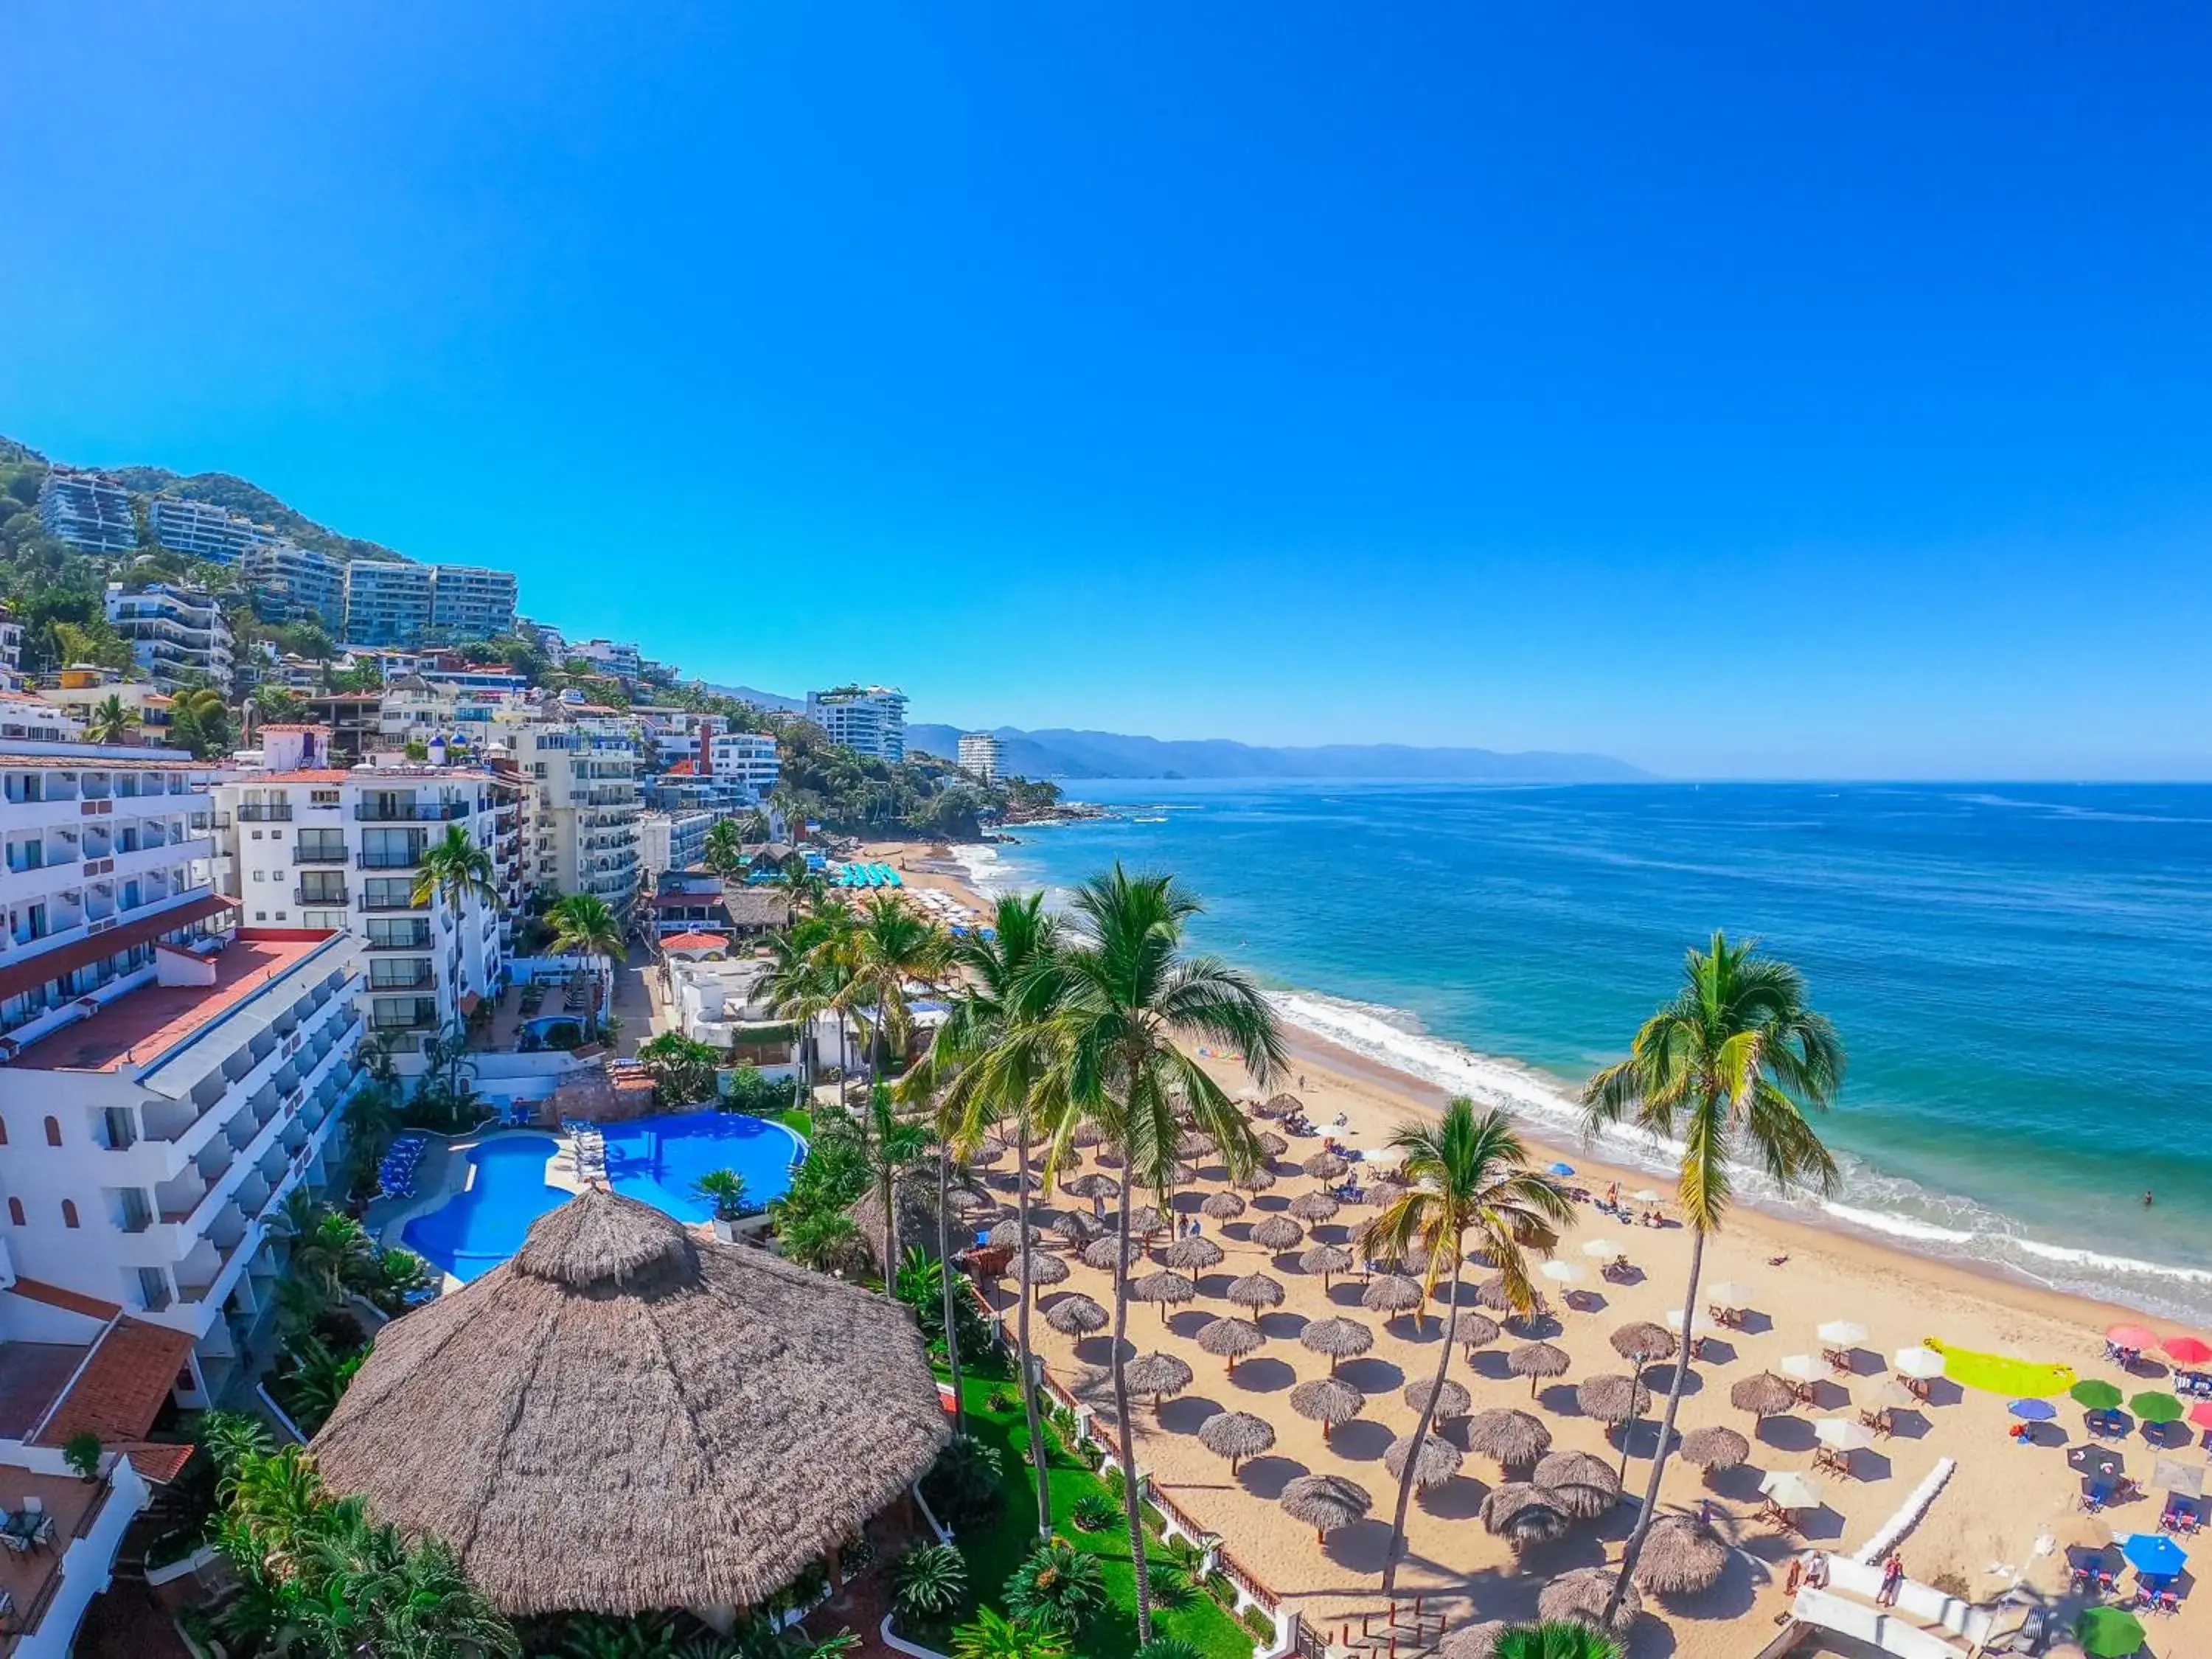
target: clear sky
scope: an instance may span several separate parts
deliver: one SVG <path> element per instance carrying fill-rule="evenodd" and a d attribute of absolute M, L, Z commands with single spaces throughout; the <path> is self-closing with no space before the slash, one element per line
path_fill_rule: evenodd
<path fill-rule="evenodd" d="M 528 613 L 577 633 L 610 632 L 711 678 L 796 691 L 852 678 L 903 684 L 920 718 L 1291 742 L 1382 740 L 1601 750 L 1677 775 L 2212 776 L 2212 11 L 2199 3 L 1817 6 L 1158 4 L 138 3 L 13 0 L 0 52 L 0 148 L 12 186 L 0 275 L 0 428 L 64 459 L 240 472 L 328 524 L 419 556 L 515 568 Z"/>

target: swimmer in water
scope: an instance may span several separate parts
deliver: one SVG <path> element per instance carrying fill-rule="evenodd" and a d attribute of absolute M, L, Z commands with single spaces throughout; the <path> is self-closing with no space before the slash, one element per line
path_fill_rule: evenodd
<path fill-rule="evenodd" d="M 2150 1189 L 2146 1189 L 2142 1195 L 2142 1206 L 2147 1208 L 2154 1206 L 2154 1194 Z"/>

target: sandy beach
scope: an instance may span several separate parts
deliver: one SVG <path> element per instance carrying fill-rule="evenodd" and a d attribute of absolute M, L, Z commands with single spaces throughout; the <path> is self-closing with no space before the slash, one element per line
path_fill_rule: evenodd
<path fill-rule="evenodd" d="M 1662 1507 L 1708 1510 L 1735 1549 L 1719 1584 L 1668 1603 L 1647 1598 L 1634 1654 L 1746 1655 L 1765 1645 L 1787 1604 L 1782 1577 L 1797 1549 L 1857 1550 L 1947 1458 L 1957 1468 L 1900 1548 L 1911 1577 L 1981 1602 L 2022 1583 L 2049 1601 L 2066 1596 L 2069 1549 L 2158 1527 L 2160 1492 L 2087 1516 L 2068 1451 L 2087 1442 L 2082 1411 L 2065 1401 L 2027 1446 L 2008 1438 L 2007 1399 L 1937 1379 L 1926 1406 L 1895 1413 L 1895 1432 L 1848 1456 L 1850 1477 L 1815 1468 L 1815 1420 L 1856 1415 L 1895 1352 L 1933 1336 L 1954 1347 L 2010 1353 L 2115 1382 L 2128 1394 L 2170 1386 L 2166 1366 L 2146 1358 L 2130 1376 L 2105 1359 L 2104 1328 L 2132 1315 L 1741 1206 L 1707 1249 L 1705 1279 L 1745 1287 L 1745 1323 L 1705 1343 L 1680 1411 L 1679 1431 L 1723 1425 L 1752 1437 L 1749 1463 L 1705 1480 L 1683 1459 L 1669 1463 Z M 1170 1311 L 1133 1307 L 1129 1334 L 1138 1352 L 1170 1351 L 1191 1364 L 1195 1380 L 1180 1397 L 1136 1411 L 1140 1458 L 1177 1504 L 1224 1537 L 1243 1565 L 1326 1631 L 1379 1607 L 1378 1576 L 1395 1490 L 1382 1454 L 1416 1419 L 1401 1389 L 1435 1370 L 1440 1322 L 1364 1311 L 1358 1274 L 1323 1283 L 1250 1240 L 1251 1226 L 1321 1184 L 1296 1170 L 1322 1141 L 1292 1138 L 1273 1188 L 1252 1195 L 1241 1219 L 1202 1224 L 1227 1259 L 1198 1277 L 1198 1299 Z M 1618 1466 L 1620 1437 L 1577 1409 L 1576 1382 L 1627 1369 L 1607 1340 L 1623 1324 L 1678 1316 L 1690 1245 L 1685 1229 L 1624 1224 L 1584 1203 L 1556 1256 L 1583 1271 L 1571 1304 L 1550 1285 L 1551 1316 L 1451 1364 L 1479 1411 L 1510 1406 L 1535 1413 L 1556 1449 L 1589 1451 Z M 1516 1558 L 1477 1518 L 1484 1493 L 1502 1478 L 1498 1465 L 1470 1454 L 1457 1476 L 1413 1502 L 1400 1594 L 1419 1594 L 1449 1620 L 1532 1616 L 1537 1589 L 1563 1571 L 1618 1559 L 1635 1510 L 1632 1501 Z M 1381 1150 L 1396 1125 L 1443 1104 L 1436 1088 L 1293 1031 L 1293 1063 L 1274 1086 L 1295 1093 L 1315 1126 L 1354 1149 Z M 1372 1351 L 1338 1369 L 1367 1399 L 1363 1412 L 1328 1437 L 1287 1407 L 1291 1388 L 1329 1369 L 1296 1339 L 1309 1321 L 1335 1315 L 1358 1319 L 1374 1333 Z M 1795 1355 L 1821 1356 L 1816 1326 L 1842 1318 L 1868 1328 L 1848 1370 L 1816 1384 L 1816 1402 L 1759 1422 L 1729 1402 L 1730 1387 Z M 1267 1344 L 1230 1374 L 1196 1345 L 1198 1330 L 1233 1309 L 1221 1298 L 1232 1279 L 1260 1270 L 1281 1282 L 1285 1299 L 1260 1321 Z M 1276 1506 L 1285 1482 L 1309 1471 L 1348 1476 L 1373 1497 L 1370 1516 L 1321 1540 Z M 1196 1438 L 1200 1423 L 1220 1409 L 1250 1411 L 1273 1424 L 1277 1443 L 1234 1474 Z M 1105 1337 L 1072 1341 L 1036 1321 L 1037 1341 L 1055 1377 L 1085 1400 L 1104 1405 Z M 1786 1469 L 1817 1479 L 1825 1498 L 1793 1538 L 1759 1519 L 1761 1476 Z M 1574 1164 L 1572 1184 L 1598 1194 L 1660 1185 L 1648 1172 L 1610 1170 L 1580 1146 L 1529 1143 L 1534 1162 Z M 2180 1615 L 2148 1620 L 2151 1653 L 2183 1654 L 2205 1645 L 2212 1623 L 2183 1578 Z M 1505 1372 L 1506 1352 L 1533 1334 L 1566 1351 L 1569 1370 L 1535 1389 Z M 1041 1305 L 1077 1291 L 1111 1305 L 1111 1276 L 1071 1256 L 1072 1278 L 1040 1292 Z M 2160 1450 L 2137 1429 L 2106 1445 L 2146 1489 Z M 1656 1437 L 1648 1419 L 1630 1437 L 1625 1491 L 1640 1499 Z M 1619 1243 L 1636 1269 L 1620 1282 L 1600 1279 L 1582 1245 L 1594 1237 Z M 1197 1184 L 1176 1197 L 1179 1216 L 1226 1184 L 1225 1171 L 1201 1158 Z M 910 884 L 945 888 L 981 909 L 986 902 L 951 872 L 908 870 Z M 1368 1211 L 1349 1206 L 1304 1242 L 1345 1243 Z M 1241 1063 L 1208 1056 L 1206 1066 L 1233 1095 L 1254 1092 Z M 927 848 L 881 847 L 872 854 L 903 867 L 930 859 Z M 2194 1435 L 2176 1434 L 2174 1457 L 2201 1468 Z M 1644 1372 L 1655 1395 L 1663 1395 L 1672 1366 Z"/>

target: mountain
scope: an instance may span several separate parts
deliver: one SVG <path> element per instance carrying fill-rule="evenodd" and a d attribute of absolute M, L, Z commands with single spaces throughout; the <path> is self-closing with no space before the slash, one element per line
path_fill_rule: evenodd
<path fill-rule="evenodd" d="M 1425 748 L 1389 744 L 1271 748 L 1222 739 L 1169 741 L 1146 737 L 1065 729 L 1028 732 L 1001 726 L 1002 768 L 1008 775 L 1038 778 L 1333 778 L 1375 780 L 1542 782 L 1637 781 L 1653 775 L 1618 759 L 1598 755 L 1540 752 L 1505 753 L 1475 748 Z M 954 757 L 962 727 L 913 722 L 907 729 L 908 749 Z"/>
<path fill-rule="evenodd" d="M 746 686 L 708 684 L 704 689 L 710 694 L 733 698 L 769 712 L 804 713 L 806 706 L 804 697 L 793 697 Z"/>

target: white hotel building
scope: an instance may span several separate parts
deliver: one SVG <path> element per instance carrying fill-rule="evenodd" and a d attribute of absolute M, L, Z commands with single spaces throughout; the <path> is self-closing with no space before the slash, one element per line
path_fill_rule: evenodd
<path fill-rule="evenodd" d="M 822 726 L 830 741 L 865 756 L 896 763 L 905 758 L 905 729 L 908 697 L 896 688 L 850 685 L 808 694 L 805 716 Z"/>
<path fill-rule="evenodd" d="M 629 720 L 600 715 L 583 715 L 570 720 L 532 722 L 507 726 L 507 738 L 520 776 L 530 787 L 526 878 L 529 886 L 552 894 L 592 893 L 627 918 L 644 875 L 640 836 L 641 750 L 638 732 Z"/>

